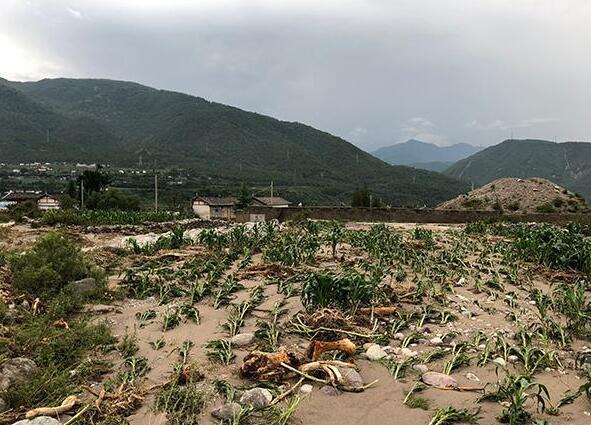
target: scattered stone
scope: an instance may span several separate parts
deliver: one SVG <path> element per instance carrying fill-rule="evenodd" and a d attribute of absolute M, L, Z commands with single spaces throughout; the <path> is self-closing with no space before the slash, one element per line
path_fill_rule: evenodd
<path fill-rule="evenodd" d="M 457 388 L 458 384 L 456 380 L 450 376 L 442 373 L 429 371 L 423 374 L 421 380 L 426 384 L 433 387 L 443 389 L 450 389 Z"/>
<path fill-rule="evenodd" d="M 363 348 L 366 352 L 371 346 L 377 345 L 379 344 L 373 343 L 366 343 L 364 345 L 363 343 Z"/>
<path fill-rule="evenodd" d="M 249 405 L 255 409 L 262 409 L 268 406 L 272 400 L 273 397 L 270 391 L 264 388 L 257 387 L 244 392 L 240 399 L 240 403 L 245 405 Z"/>
<path fill-rule="evenodd" d="M 480 380 L 476 375 L 470 372 L 467 372 L 465 376 L 466 378 L 472 381 L 479 382 Z"/>
<path fill-rule="evenodd" d="M 227 403 L 220 406 L 211 411 L 211 415 L 215 418 L 222 421 L 229 421 L 240 413 L 241 409 L 241 405 L 235 402 L 230 402 L 232 403 Z"/>
<path fill-rule="evenodd" d="M 13 425 L 61 425 L 61 423 L 56 419 L 51 417 L 45 416 L 41 416 L 31 420 L 27 419 L 26 419 L 13 423 Z"/>
<path fill-rule="evenodd" d="M 499 357 L 492 360 L 494 361 L 492 362 L 501 367 L 506 367 L 506 362 L 503 358 Z"/>
<path fill-rule="evenodd" d="M 404 340 L 405 336 L 403 333 L 399 332 L 397 333 L 392 337 L 396 340 L 398 340 L 400 341 Z"/>
<path fill-rule="evenodd" d="M 428 342 L 432 345 L 436 346 L 441 345 L 443 344 L 443 340 L 439 337 L 434 337 Z"/>
<path fill-rule="evenodd" d="M 413 357 L 417 355 L 418 354 L 417 352 L 405 347 L 400 350 L 400 355 L 404 356 L 405 357 Z"/>
<path fill-rule="evenodd" d="M 238 334 L 231 338 L 231 344 L 237 347 L 243 347 L 249 345 L 253 342 L 255 338 L 254 334 L 250 333 L 240 333 L 242 334 Z"/>
<path fill-rule="evenodd" d="M 24 383 L 28 380 L 33 377 L 37 369 L 35 362 L 29 359 L 20 357 L 10 359 L 3 364 L 0 373 L 0 391 L 5 391 L 12 385 Z"/>
<path fill-rule="evenodd" d="M 382 350 L 388 354 L 391 354 L 395 352 L 396 351 L 395 347 L 388 346 L 384 346 L 383 345 Z"/>
<path fill-rule="evenodd" d="M 355 369 L 349 368 L 338 368 L 341 374 L 345 385 L 353 387 L 363 387 L 364 383 L 363 379 L 359 373 Z"/>
<path fill-rule="evenodd" d="M 300 387 L 300 393 L 305 394 L 310 394 L 313 390 L 313 386 L 309 384 L 305 384 Z"/>
<path fill-rule="evenodd" d="M 508 359 L 509 363 L 517 363 L 519 359 L 518 356 L 514 355 L 510 355 L 509 357 L 508 355 Z"/>
<path fill-rule="evenodd" d="M 338 389 L 328 385 L 324 385 L 324 386 L 320 388 L 320 390 L 324 395 L 331 396 L 338 396 L 342 394 L 342 392 Z"/>
<path fill-rule="evenodd" d="M 99 289 L 99 286 L 94 278 L 85 278 L 71 283 L 66 286 L 66 288 L 72 291 L 76 294 L 82 296 L 88 296 L 96 294 Z"/>
<path fill-rule="evenodd" d="M 380 346 L 376 344 L 369 347 L 366 352 L 366 355 L 369 360 L 376 361 L 381 359 L 387 356 L 387 354 Z"/>
<path fill-rule="evenodd" d="M 30 304 L 27 300 L 23 300 L 21 304 L 22 308 L 26 310 L 30 310 Z"/>
<path fill-rule="evenodd" d="M 94 305 L 90 305 L 85 308 L 86 311 L 90 313 L 97 314 L 103 314 L 108 313 L 115 312 L 115 306 L 109 305 L 96 304 Z"/>
<path fill-rule="evenodd" d="M 413 365 L 413 369 L 418 372 L 422 374 L 428 372 L 429 370 L 428 366 L 424 364 L 415 364 L 417 365 Z"/>

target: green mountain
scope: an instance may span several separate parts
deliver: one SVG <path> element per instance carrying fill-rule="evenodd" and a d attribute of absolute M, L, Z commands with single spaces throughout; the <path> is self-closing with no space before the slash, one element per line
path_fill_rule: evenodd
<path fill-rule="evenodd" d="M 549 180 L 583 196 L 587 201 L 591 201 L 591 143 L 575 142 L 557 143 L 541 140 L 507 140 L 497 145 L 492 146 L 456 163 L 446 170 L 445 174 L 479 186 L 503 177 L 516 177 L 520 178 L 541 177 Z"/>
<path fill-rule="evenodd" d="M 371 153 L 375 156 L 392 165 L 406 165 L 433 171 L 442 171 L 458 160 L 465 158 L 481 150 L 481 148 L 465 143 L 460 143 L 448 146 L 438 146 L 434 144 L 412 139 L 406 142 L 380 148 Z"/>
<path fill-rule="evenodd" d="M 316 203 L 349 202 L 352 191 L 365 185 L 387 203 L 394 205 L 433 205 L 465 191 L 467 186 L 455 179 L 424 171 L 388 165 L 342 139 L 300 123 L 283 121 L 185 94 L 156 89 L 129 82 L 92 79 L 47 79 L 36 82 L 18 82 L 0 81 L 0 144 L 3 162 L 44 161 L 70 161 L 107 163 L 120 167 L 136 165 L 141 157 L 144 164 L 161 169 L 182 168 L 206 182 L 221 182 L 233 188 L 244 181 L 250 184 L 266 184 L 273 180 L 278 187 L 284 187 L 297 198 Z"/>

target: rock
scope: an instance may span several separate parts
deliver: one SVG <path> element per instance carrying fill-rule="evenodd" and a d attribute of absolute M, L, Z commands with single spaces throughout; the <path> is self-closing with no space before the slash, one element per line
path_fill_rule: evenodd
<path fill-rule="evenodd" d="M 4 391 L 13 385 L 27 382 L 35 373 L 37 369 L 35 362 L 26 358 L 19 357 L 10 359 L 3 364 L 0 373 L 0 391 Z"/>
<path fill-rule="evenodd" d="M 270 391 L 264 388 L 257 387 L 244 392 L 240 399 L 240 403 L 245 405 L 249 405 L 255 409 L 262 409 L 268 406 L 272 400 L 273 397 Z"/>
<path fill-rule="evenodd" d="M 355 369 L 349 368 L 338 368 L 341 374 L 345 385 L 353 387 L 363 387 L 364 383 L 363 379 L 359 373 Z"/>
<path fill-rule="evenodd" d="M 313 390 L 313 386 L 309 384 L 305 384 L 300 387 L 300 393 L 305 394 L 310 394 Z"/>
<path fill-rule="evenodd" d="M 472 381 L 479 382 L 480 380 L 475 374 L 468 372 L 465 376 L 466 378 Z"/>
<path fill-rule="evenodd" d="M 492 360 L 494 361 L 492 362 L 501 367 L 506 367 L 506 362 L 503 358 L 499 357 Z"/>
<path fill-rule="evenodd" d="M 211 411 L 211 415 L 215 418 L 222 421 L 229 421 L 240 413 L 241 409 L 241 405 L 235 402 L 230 402 L 232 403 L 227 403 L 220 406 Z"/>
<path fill-rule="evenodd" d="M 366 355 L 369 360 L 376 361 L 381 359 L 387 356 L 387 354 L 380 346 L 376 344 L 377 345 L 370 346 L 368 350 L 367 348 Z"/>
<path fill-rule="evenodd" d="M 509 363 L 517 363 L 519 359 L 518 356 L 514 355 L 510 355 L 509 357 L 508 355 L 508 359 Z"/>
<path fill-rule="evenodd" d="M 242 347 L 250 345 L 254 340 L 255 338 L 254 334 L 250 333 L 240 333 L 242 334 L 238 334 L 231 338 L 231 344 L 237 347 Z"/>
<path fill-rule="evenodd" d="M 13 423 L 13 425 L 61 425 L 61 423 L 56 419 L 51 417 L 45 416 L 41 416 L 31 420 L 27 419 L 26 419 Z"/>
<path fill-rule="evenodd" d="M 67 289 L 78 295 L 83 296 L 90 296 L 96 294 L 99 289 L 99 286 L 94 278 L 85 278 L 71 283 L 66 286 Z"/>
<path fill-rule="evenodd" d="M 430 338 L 429 343 L 432 345 L 436 346 L 441 345 L 443 344 L 443 340 L 439 337 L 435 337 L 431 339 Z"/>
<path fill-rule="evenodd" d="M 366 343 L 364 345 L 363 343 L 363 348 L 366 352 L 371 346 L 377 345 L 379 344 L 373 343 Z"/>
<path fill-rule="evenodd" d="M 338 396 L 342 394 L 342 392 L 338 389 L 328 385 L 326 385 L 322 387 L 321 386 L 320 390 L 322 393 L 328 396 Z"/>
<path fill-rule="evenodd" d="M 421 379 L 424 383 L 428 385 L 436 388 L 447 389 L 453 389 L 458 387 L 458 384 L 456 380 L 450 376 L 442 373 L 436 372 L 427 372 L 422 375 Z"/>
<path fill-rule="evenodd" d="M 21 304 L 21 307 L 26 310 L 30 310 L 30 304 L 27 300 L 23 300 Z"/>
<path fill-rule="evenodd" d="M 429 371 L 429 369 L 427 365 L 423 364 L 417 364 L 412 366 L 414 370 L 423 374 Z"/>
<path fill-rule="evenodd" d="M 405 357 L 413 357 L 417 355 L 418 354 L 417 352 L 405 347 L 400 350 L 400 355 L 404 356 Z"/>
<path fill-rule="evenodd" d="M 61 424 L 65 424 L 66 423 L 73 418 L 73 416 L 66 414 L 61 414 L 63 415 L 59 415 L 59 420 Z"/>
<path fill-rule="evenodd" d="M 93 305 L 87 306 L 85 310 L 88 312 L 96 314 L 101 314 L 110 313 L 115 311 L 115 306 L 108 305 L 96 304 L 97 305 Z"/>
<path fill-rule="evenodd" d="M 391 354 L 396 352 L 398 350 L 394 347 L 388 346 L 384 346 L 383 345 L 382 350 L 388 354 Z"/>
<path fill-rule="evenodd" d="M 392 337 L 396 340 L 398 340 L 400 341 L 404 340 L 405 336 L 403 333 L 399 332 L 397 333 Z"/>

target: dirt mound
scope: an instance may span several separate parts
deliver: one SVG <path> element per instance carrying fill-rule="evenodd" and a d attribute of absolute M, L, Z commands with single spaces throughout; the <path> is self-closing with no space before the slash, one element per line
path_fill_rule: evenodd
<path fill-rule="evenodd" d="M 571 213 L 588 212 L 589 208 L 583 198 L 545 179 L 539 178 L 520 179 L 516 178 L 502 178 L 458 197 L 440 204 L 436 209 L 457 210 L 472 210 L 503 211 L 511 213 L 546 213 L 567 212 Z"/>

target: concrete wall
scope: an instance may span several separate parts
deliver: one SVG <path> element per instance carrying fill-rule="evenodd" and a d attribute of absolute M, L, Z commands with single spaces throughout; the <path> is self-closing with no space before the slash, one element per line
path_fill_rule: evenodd
<path fill-rule="evenodd" d="M 292 207 L 279 209 L 266 207 L 251 207 L 244 211 L 237 213 L 236 218 L 237 222 L 259 221 L 262 216 L 268 221 L 275 219 L 281 221 L 286 221 L 301 218 L 363 222 L 389 222 L 412 223 L 466 223 L 487 220 L 500 220 L 520 222 L 541 222 L 558 223 L 579 222 L 591 224 L 591 214 L 545 214 L 539 213 L 533 214 L 504 214 L 494 211 L 458 211 L 427 209 L 388 208 L 317 207 Z"/>

